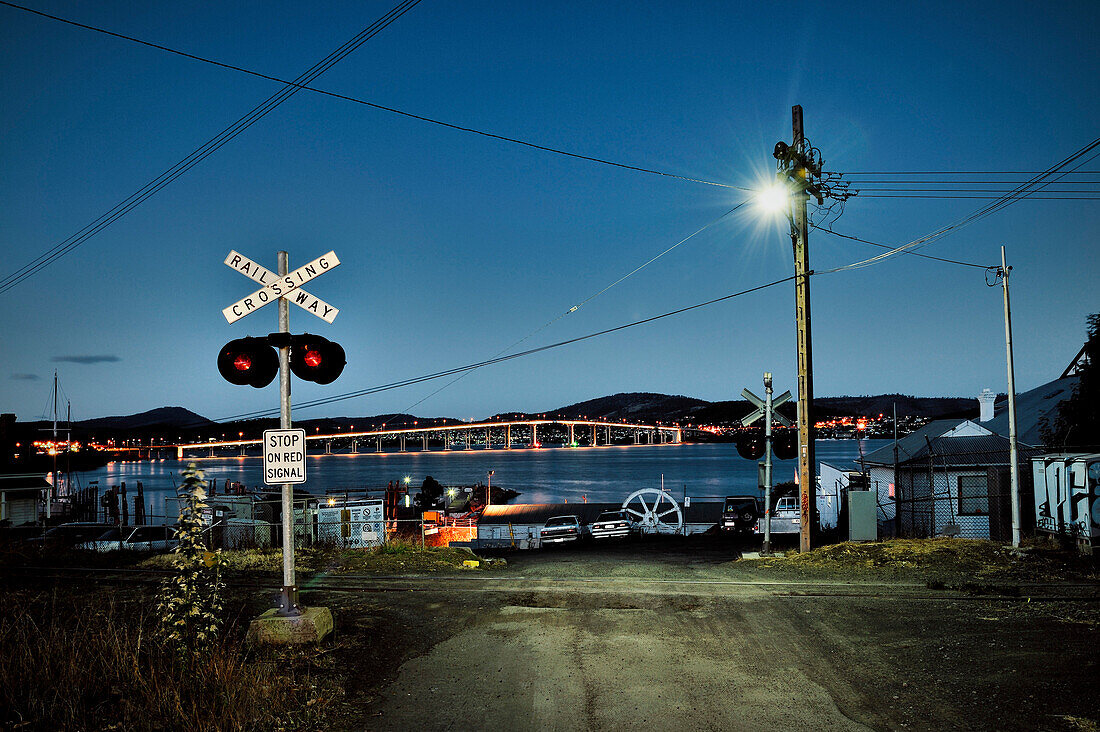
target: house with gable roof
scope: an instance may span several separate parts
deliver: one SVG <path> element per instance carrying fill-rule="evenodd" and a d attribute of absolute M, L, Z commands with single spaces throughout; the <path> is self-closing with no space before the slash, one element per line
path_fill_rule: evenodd
<path fill-rule="evenodd" d="M 864 457 L 863 462 L 869 475 L 870 489 L 876 492 L 879 509 L 880 535 L 922 537 L 943 535 L 1004 540 L 1011 539 L 1011 516 L 1008 438 L 977 422 L 967 419 L 943 419 L 933 421 L 897 441 L 896 475 L 894 445 L 887 445 Z M 1020 501 L 1025 510 L 1020 522 L 1026 527 L 1034 527 L 1034 516 L 1025 514 L 1031 505 L 1030 458 L 1040 451 L 1019 443 L 1018 450 Z"/>

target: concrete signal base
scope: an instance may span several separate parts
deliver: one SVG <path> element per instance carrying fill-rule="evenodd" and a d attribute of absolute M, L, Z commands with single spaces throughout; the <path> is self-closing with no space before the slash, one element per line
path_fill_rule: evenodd
<path fill-rule="evenodd" d="M 333 619 L 330 610 L 325 607 L 307 607 L 297 616 L 282 616 L 277 614 L 279 610 L 272 608 L 250 623 L 246 638 L 248 642 L 266 645 L 294 645 L 317 644 L 334 629 Z"/>

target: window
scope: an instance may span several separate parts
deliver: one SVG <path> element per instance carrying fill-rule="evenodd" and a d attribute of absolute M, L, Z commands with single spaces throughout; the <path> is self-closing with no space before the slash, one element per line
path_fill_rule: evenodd
<path fill-rule="evenodd" d="M 988 515 L 988 502 L 987 479 L 985 475 L 958 476 L 959 515 Z"/>

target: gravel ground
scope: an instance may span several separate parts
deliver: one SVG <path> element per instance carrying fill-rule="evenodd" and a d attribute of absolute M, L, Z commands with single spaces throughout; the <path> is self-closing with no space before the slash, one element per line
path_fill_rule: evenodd
<path fill-rule="evenodd" d="M 756 562 L 734 562 L 739 547 L 729 541 L 646 543 L 605 548 L 580 547 L 509 555 L 507 571 L 446 578 L 327 577 L 309 601 L 330 604 L 337 616 L 337 634 L 330 653 L 343 697 L 331 705 L 333 729 L 776 729 L 892 729 L 1055 730 L 1094 729 L 1100 710 L 1095 684 L 1100 675 L 1100 605 L 1096 584 L 1071 587 L 1080 599 L 1064 600 L 1067 585 L 985 587 L 981 592 L 929 588 L 922 575 L 881 577 L 814 570 L 772 571 Z"/>

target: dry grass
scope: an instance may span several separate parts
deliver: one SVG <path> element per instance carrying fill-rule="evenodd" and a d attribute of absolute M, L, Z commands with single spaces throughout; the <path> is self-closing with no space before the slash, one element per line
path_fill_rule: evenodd
<path fill-rule="evenodd" d="M 475 558 L 471 553 L 463 549 L 420 547 L 419 541 L 395 539 L 380 547 L 371 549 L 346 549 L 331 547 L 300 549 L 295 551 L 295 567 L 298 572 L 315 572 L 319 571 L 382 574 L 432 573 L 469 570 L 463 567 L 463 561 Z M 244 572 L 282 572 L 282 557 L 280 549 L 254 550 L 231 550 L 223 552 L 223 567 L 229 571 Z M 138 566 L 154 569 L 169 569 L 169 555 L 156 555 L 143 560 Z M 505 562 L 483 563 L 482 567 L 503 565 Z"/>
<path fill-rule="evenodd" d="M 988 540 L 948 538 L 932 539 L 896 539 L 864 543 L 846 542 L 824 546 L 805 553 L 791 552 L 781 557 L 747 560 L 764 569 L 867 575 L 885 573 L 971 580 L 1006 579 L 1026 581 L 1040 581 L 1066 579 L 1093 581 L 1097 579 L 1095 560 L 1084 558 L 1071 551 L 1065 551 L 1048 542 L 1040 545 L 1034 542 L 1019 550 Z"/>
<path fill-rule="evenodd" d="M 0 728 L 38 730 L 146 729 L 151 730 L 268 730 L 282 727 L 295 718 L 301 719 L 305 702 L 298 693 L 299 679 L 264 658 L 250 654 L 237 641 L 226 641 L 200 660 L 183 667 L 157 640 L 155 619 L 149 615 L 150 598 L 139 595 L 120 600 L 120 594 L 56 592 L 45 598 L 41 593 L 14 591 L 5 593 L 9 612 L 0 616 Z M 230 628 L 229 638 L 240 638 L 239 628 Z"/>
<path fill-rule="evenodd" d="M 877 542 L 846 542 L 822 547 L 806 553 L 794 552 L 784 557 L 784 561 L 796 566 L 816 566 L 829 565 L 862 568 L 888 567 L 897 568 L 946 569 L 961 571 L 996 572 L 1008 570 L 1016 560 L 999 544 L 984 540 L 946 539 L 917 540 L 899 539 Z"/>

